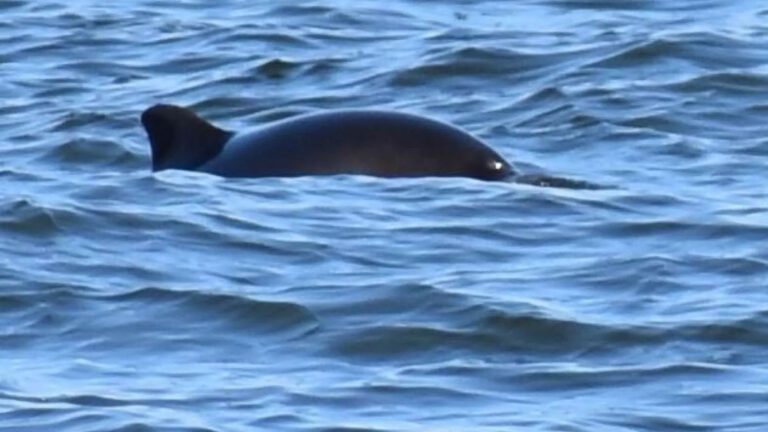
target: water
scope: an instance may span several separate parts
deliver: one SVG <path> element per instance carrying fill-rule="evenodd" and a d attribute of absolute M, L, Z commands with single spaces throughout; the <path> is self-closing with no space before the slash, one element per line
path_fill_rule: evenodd
<path fill-rule="evenodd" d="M 768 197 L 765 179 L 768 149 L 768 5 L 762 0 L 630 1 L 616 0 L 261 2 L 2 0 L 0 11 L 0 428 L 5 431 L 764 431 L 768 422 L 768 249 Z M 137 119 L 144 108 L 159 102 L 187 105 L 224 127 L 241 131 L 297 114 L 336 108 L 382 108 L 415 112 L 455 123 L 479 136 L 525 172 L 562 176 L 607 186 L 599 190 L 575 190 L 457 179 L 380 179 L 361 177 L 227 180 L 197 173 L 150 173 L 149 146 Z"/>

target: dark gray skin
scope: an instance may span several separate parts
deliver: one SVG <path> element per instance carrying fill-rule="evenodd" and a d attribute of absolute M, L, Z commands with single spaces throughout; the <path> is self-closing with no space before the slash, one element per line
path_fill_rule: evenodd
<path fill-rule="evenodd" d="M 357 174 L 385 177 L 466 177 L 484 180 L 504 180 L 514 174 L 512 166 L 497 153 L 476 138 L 457 127 L 421 116 L 387 111 L 332 111 L 293 117 L 250 133 L 236 134 L 220 129 L 184 108 L 171 105 L 156 105 L 142 113 L 142 122 L 147 131 L 152 146 L 153 170 L 174 169 L 199 171 L 226 177 L 281 177 L 315 175 Z"/>

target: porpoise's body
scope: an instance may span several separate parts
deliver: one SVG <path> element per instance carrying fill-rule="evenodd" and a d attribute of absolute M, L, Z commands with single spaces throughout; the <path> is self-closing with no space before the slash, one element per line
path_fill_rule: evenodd
<path fill-rule="evenodd" d="M 397 112 L 364 110 L 356 111 L 331 111 L 293 117 L 252 132 L 237 134 L 218 128 L 187 109 L 171 105 L 156 105 L 142 113 L 142 122 L 147 131 L 152 147 L 153 170 L 178 169 L 204 172 L 226 177 L 270 177 L 319 175 L 354 174 L 387 177 L 422 177 L 427 176 L 466 177 L 484 180 L 503 180 L 514 173 L 510 164 L 497 153 L 472 135 L 454 126 L 425 117 Z"/>

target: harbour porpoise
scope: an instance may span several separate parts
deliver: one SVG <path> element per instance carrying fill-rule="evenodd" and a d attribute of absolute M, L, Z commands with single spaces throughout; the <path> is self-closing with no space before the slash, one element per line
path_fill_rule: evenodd
<path fill-rule="evenodd" d="M 489 181 L 506 179 L 515 174 L 512 165 L 496 152 L 477 138 L 458 127 L 423 116 L 391 111 L 361 110 L 329 111 L 292 117 L 250 132 L 236 133 L 219 128 L 188 109 L 173 105 L 159 104 L 146 109 L 140 117 L 151 142 L 153 170 L 178 169 L 204 172 L 225 177 L 277 177 L 352 174 L 386 177 L 465 177 Z"/>

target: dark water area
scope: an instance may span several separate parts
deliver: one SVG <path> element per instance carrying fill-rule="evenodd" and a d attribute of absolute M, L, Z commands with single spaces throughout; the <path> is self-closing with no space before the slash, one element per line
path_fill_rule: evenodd
<path fill-rule="evenodd" d="M 0 431 L 565 431 L 768 431 L 768 35 L 768 3 L 762 0 L 622 1 L 581 0 L 344 2 L 5 0 L 0 1 Z M 160 102 L 188 106 L 230 130 L 248 130 L 301 113 L 344 108 L 392 109 L 426 115 L 459 125 L 482 139 L 526 173 L 555 175 L 607 186 L 593 191 L 443 178 L 387 180 L 361 176 L 236 179 L 179 171 L 151 173 L 149 147 L 138 117 L 145 108 Z"/>

